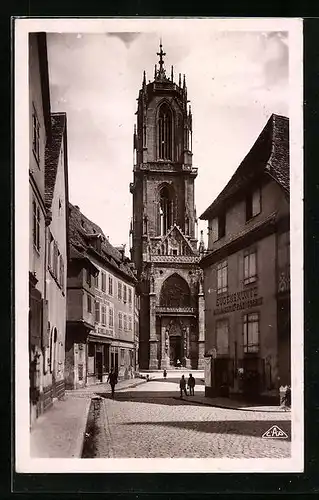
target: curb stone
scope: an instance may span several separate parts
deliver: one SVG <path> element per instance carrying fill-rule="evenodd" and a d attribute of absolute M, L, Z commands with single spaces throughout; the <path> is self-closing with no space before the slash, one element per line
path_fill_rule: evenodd
<path fill-rule="evenodd" d="M 76 455 L 80 458 L 82 458 L 86 430 L 88 417 L 89 412 L 92 401 L 92 398 L 87 400 L 87 404 L 85 409 L 84 428 L 82 432 L 81 431 L 82 438 L 81 443 L 79 447 L 79 453 Z"/>

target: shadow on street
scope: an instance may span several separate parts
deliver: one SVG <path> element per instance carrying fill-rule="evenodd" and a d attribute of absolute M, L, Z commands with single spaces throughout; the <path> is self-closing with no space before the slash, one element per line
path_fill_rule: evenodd
<path fill-rule="evenodd" d="M 192 396 L 184 396 L 184 399 L 179 398 L 179 392 L 175 391 L 155 392 L 141 391 L 136 392 L 115 392 L 115 400 L 123 402 L 149 403 L 153 404 L 173 406 L 182 405 L 203 406 L 203 405 L 192 400 Z M 112 399 L 110 393 L 99 393 L 99 397 L 100 396 L 106 399 Z"/>
<path fill-rule="evenodd" d="M 260 420 L 249 421 L 237 420 L 225 420 L 223 421 L 180 421 L 140 422 L 135 422 L 123 423 L 119 425 L 129 426 L 140 425 L 147 426 L 170 427 L 197 431 L 199 432 L 208 433 L 241 435 L 260 437 L 274 425 L 278 425 L 278 421 L 266 420 L 268 421 Z M 279 426 L 288 436 L 288 438 L 279 440 L 291 441 L 291 425 L 290 421 L 280 421 Z M 269 438 L 264 440 L 278 440 L 278 438 Z"/>
<path fill-rule="evenodd" d="M 169 383 L 173 383 L 179 385 L 180 377 L 176 378 L 167 378 L 161 377 L 151 378 L 150 382 L 158 382 Z M 203 380 L 199 379 L 195 379 L 196 381 L 196 385 L 199 386 L 204 386 L 205 384 L 205 382 Z M 186 382 L 188 377 L 186 377 L 185 376 Z"/>

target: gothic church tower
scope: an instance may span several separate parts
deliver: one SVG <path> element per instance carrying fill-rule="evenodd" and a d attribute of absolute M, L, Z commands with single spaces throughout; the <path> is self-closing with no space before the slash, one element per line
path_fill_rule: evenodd
<path fill-rule="evenodd" d="M 187 95 L 185 76 L 175 84 L 173 65 L 170 77 L 167 76 L 163 59 L 164 53 L 160 43 L 159 66 L 155 65 L 154 81 L 147 83 L 144 70 L 142 87 L 139 92 L 137 112 L 137 124 L 134 131 L 134 180 L 130 185 L 130 190 L 133 196 L 133 218 L 131 228 L 131 255 L 138 272 L 141 296 L 139 354 L 139 364 L 142 369 L 161 369 L 175 366 L 179 361 L 188 368 L 203 368 L 204 358 L 204 301 L 202 285 L 202 273 L 198 265 L 200 257 L 197 248 L 197 223 L 194 199 L 194 183 L 198 170 L 192 166 L 192 116 Z"/>

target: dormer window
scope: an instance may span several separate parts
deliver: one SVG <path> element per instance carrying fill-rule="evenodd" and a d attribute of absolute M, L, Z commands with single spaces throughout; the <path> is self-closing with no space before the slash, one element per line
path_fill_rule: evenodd
<path fill-rule="evenodd" d="M 254 191 L 247 194 L 246 199 L 246 221 L 248 221 L 257 215 L 261 212 L 261 192 L 260 188 L 259 188 Z"/>

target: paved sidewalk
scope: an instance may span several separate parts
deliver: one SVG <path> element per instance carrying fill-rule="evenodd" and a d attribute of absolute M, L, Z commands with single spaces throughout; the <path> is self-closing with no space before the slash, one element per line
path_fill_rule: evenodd
<path fill-rule="evenodd" d="M 82 453 L 82 448 L 91 398 L 70 398 L 66 397 L 62 400 L 55 402 L 53 406 L 37 419 L 30 433 L 30 454 L 32 458 L 80 458 Z"/>
<path fill-rule="evenodd" d="M 227 398 L 218 397 L 214 398 L 207 397 L 203 395 L 195 395 L 196 396 L 190 396 L 184 397 L 185 401 L 195 402 L 207 406 L 211 406 L 221 408 L 239 410 L 259 412 L 279 412 L 281 413 L 286 411 L 290 413 L 290 409 L 286 409 L 281 406 L 260 405 L 250 406 L 246 404 L 242 401 L 238 401 Z M 180 399 L 177 395 L 174 399 Z"/>

